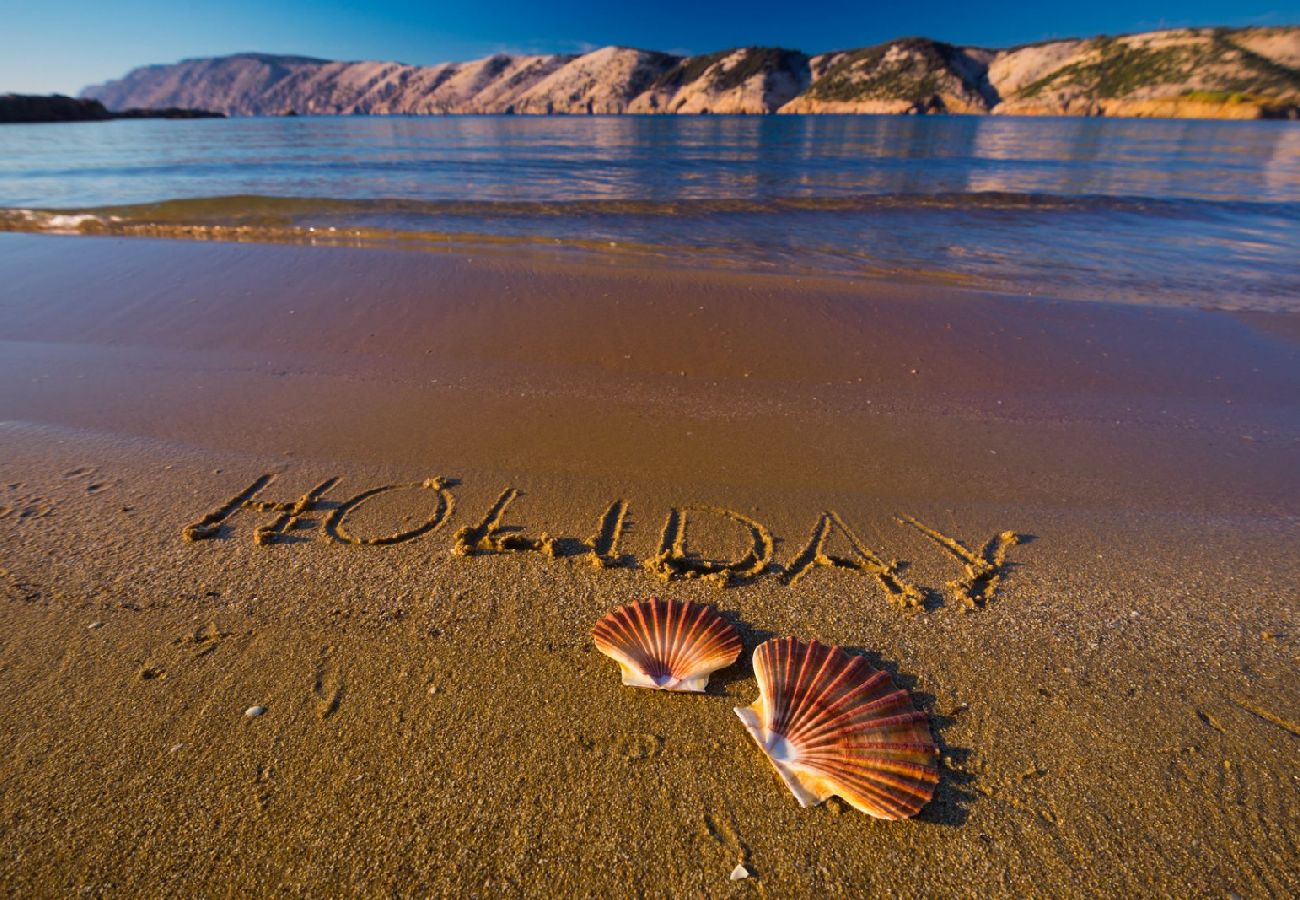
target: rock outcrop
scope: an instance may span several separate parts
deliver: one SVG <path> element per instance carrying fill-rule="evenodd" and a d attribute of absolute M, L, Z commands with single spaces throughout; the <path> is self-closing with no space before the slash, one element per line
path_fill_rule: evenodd
<path fill-rule="evenodd" d="M 470 62 L 422 66 L 380 62 L 333 62 L 305 57 L 245 54 L 136 69 L 121 79 L 85 89 L 82 97 L 101 101 L 108 109 L 169 106 L 214 109 L 233 115 L 511 113 L 525 114 L 720 113 L 977 113 L 1077 115 L 1247 117 L 1296 114 L 1300 107 L 1300 27 L 1237 29 L 1178 29 L 1124 36 L 1056 41 L 1001 50 L 958 46 L 924 38 L 905 38 L 872 47 L 813 55 L 790 49 L 749 47 L 690 57 L 612 46 L 584 54 L 496 55 Z"/>

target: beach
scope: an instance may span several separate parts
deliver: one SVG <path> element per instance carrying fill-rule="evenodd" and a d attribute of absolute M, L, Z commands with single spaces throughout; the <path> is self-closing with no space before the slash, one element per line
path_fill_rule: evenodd
<path fill-rule="evenodd" d="M 1047 282 L 1028 296 L 920 274 L 851 279 L 485 244 L 436 252 L 411 248 L 0 233 L 0 723 L 10 748 L 0 767 L 0 882 L 10 894 L 319 893 L 640 895 L 1290 895 L 1300 890 L 1297 516 L 1300 512 L 1300 313 L 1278 302 L 1241 308 L 1056 298 Z M 766 638 L 789 635 L 842 645 L 890 671 L 929 715 L 943 765 L 937 795 L 915 820 L 878 822 L 836 800 L 801 810 L 732 712 L 757 697 L 749 656 Z M 627 688 L 590 640 L 591 625 L 617 605 L 652 594 L 715 604 L 744 639 L 742 658 L 695 696 Z M 986 561 L 1000 547 L 994 578 L 971 581 L 961 552 Z"/>

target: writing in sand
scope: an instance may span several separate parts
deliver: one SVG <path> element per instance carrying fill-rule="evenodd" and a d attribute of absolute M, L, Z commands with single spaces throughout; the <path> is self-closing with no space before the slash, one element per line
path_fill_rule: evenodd
<path fill-rule="evenodd" d="M 508 486 L 478 520 L 455 531 L 449 551 L 453 556 L 474 557 L 506 553 L 535 553 L 548 558 L 584 558 L 599 568 L 637 565 L 663 580 L 702 579 L 726 587 L 769 576 L 791 585 L 820 567 L 850 570 L 869 577 L 889 602 L 903 609 L 921 610 L 932 589 L 909 582 L 900 574 L 906 563 L 877 555 L 835 510 L 819 513 L 801 550 L 783 564 L 773 559 L 775 541 L 767 526 L 741 512 L 714 505 L 687 505 L 668 508 L 655 552 L 641 561 L 622 552 L 621 543 L 629 509 L 628 501 L 616 499 L 601 513 L 592 536 L 581 538 L 526 534 L 520 526 L 505 523 L 507 511 L 520 492 Z M 287 540 L 290 532 L 311 522 L 312 513 L 324 513 L 319 526 L 324 540 L 341 545 L 391 546 L 414 541 L 443 527 L 455 514 L 454 480 L 435 477 L 416 482 L 381 485 L 364 490 L 340 501 L 327 499 L 342 479 L 330 476 L 294 500 L 267 500 L 267 490 L 277 477 L 267 473 L 181 531 L 188 543 L 218 537 L 241 511 L 263 515 L 251 534 L 256 544 L 268 545 Z M 966 609 L 976 609 L 992 597 L 1007 568 L 1007 552 L 1023 540 L 1015 531 L 998 531 L 978 551 L 909 515 L 897 514 L 898 524 L 914 529 L 960 563 L 964 573 L 948 585 Z M 394 533 L 359 536 L 348 525 L 362 507 L 384 495 L 411 491 L 427 493 L 430 509 L 423 521 Z M 729 523 L 743 535 L 743 551 L 728 559 L 705 558 L 689 549 L 689 525 L 706 517 Z M 847 552 L 833 553 L 828 548 L 836 535 Z"/>

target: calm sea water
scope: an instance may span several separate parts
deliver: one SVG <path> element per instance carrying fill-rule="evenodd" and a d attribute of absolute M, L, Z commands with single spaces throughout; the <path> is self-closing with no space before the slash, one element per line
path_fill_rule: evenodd
<path fill-rule="evenodd" d="M 1223 122 L 975 117 L 594 117 L 296 118 L 0 126 L 0 221 L 58 230 L 82 222 L 63 214 L 113 206 L 100 214 L 125 222 L 259 226 L 425 233 L 436 241 L 511 238 L 588 249 L 631 246 L 671 264 L 714 264 L 868 277 L 884 273 L 915 274 L 1013 290 L 1112 300 L 1141 300 L 1239 308 L 1300 308 L 1300 126 L 1287 122 Z M 12 210 L 57 210 L 54 216 Z"/>

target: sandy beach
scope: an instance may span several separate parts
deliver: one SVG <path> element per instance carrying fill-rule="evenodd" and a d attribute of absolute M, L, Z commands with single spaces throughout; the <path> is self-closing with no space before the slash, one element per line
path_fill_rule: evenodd
<path fill-rule="evenodd" d="M 639 896 L 1081 895 L 1282 896 L 1300 893 L 1300 627 L 1295 562 L 1300 552 L 1300 315 L 1117 304 L 979 292 L 932 281 L 811 279 L 560 256 L 0 234 L 0 693 L 0 885 L 12 896 L 306 893 Z M 943 764 L 938 794 L 915 820 L 878 822 L 837 801 L 801 810 L 732 713 L 757 695 L 748 655 L 766 638 L 787 635 L 846 646 L 889 670 L 929 714 Z M 745 640 L 741 660 L 692 697 L 626 688 L 590 639 L 592 623 L 618 604 L 655 594 L 716 604 Z M 978 557 L 1005 532 L 1016 535 L 993 584 L 963 584 L 962 548 Z"/>

